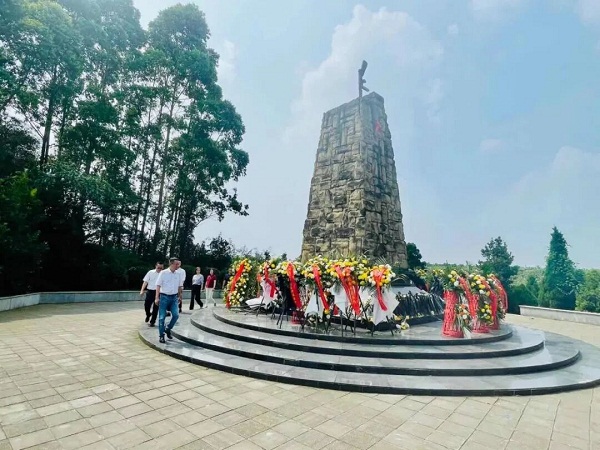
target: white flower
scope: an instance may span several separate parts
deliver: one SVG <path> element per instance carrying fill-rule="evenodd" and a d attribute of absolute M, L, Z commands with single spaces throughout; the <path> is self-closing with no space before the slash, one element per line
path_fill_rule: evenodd
<path fill-rule="evenodd" d="M 468 317 L 465 313 L 462 317 L 465 321 Z"/>
<path fill-rule="evenodd" d="M 459 287 L 460 283 L 457 281 L 455 281 L 454 284 L 455 287 Z"/>

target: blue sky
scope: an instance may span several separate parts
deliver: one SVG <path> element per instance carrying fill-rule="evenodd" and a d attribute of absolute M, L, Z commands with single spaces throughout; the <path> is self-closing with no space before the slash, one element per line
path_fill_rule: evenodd
<path fill-rule="evenodd" d="M 251 156 L 247 176 L 237 184 L 241 199 L 250 205 L 250 217 L 227 216 L 223 222 L 209 221 L 200 225 L 195 235 L 199 241 L 221 233 L 239 246 L 295 256 L 299 254 L 322 113 L 356 97 L 356 72 L 363 58 L 368 61 L 367 85 L 384 97 L 393 140 L 407 241 L 415 242 L 428 262 L 477 262 L 481 249 L 491 237 L 503 236 L 519 265 L 544 265 L 552 227 L 556 225 L 566 236 L 572 259 L 581 267 L 600 267 L 600 211 L 598 198 L 600 183 L 600 0 L 465 0 L 365 1 L 358 3 L 334 0 L 199 0 L 195 2 L 205 12 L 212 35 L 210 45 L 221 54 L 219 74 L 225 96 L 235 104 L 247 127 L 243 147 Z M 134 0 L 145 24 L 176 1 Z"/>

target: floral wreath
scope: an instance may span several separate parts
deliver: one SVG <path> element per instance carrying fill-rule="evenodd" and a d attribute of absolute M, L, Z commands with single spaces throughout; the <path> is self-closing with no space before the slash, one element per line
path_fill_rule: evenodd
<path fill-rule="evenodd" d="M 234 263 L 235 273 L 227 285 L 227 293 L 225 297 L 226 308 L 237 307 L 241 306 L 241 301 L 246 298 L 249 290 L 249 278 L 252 267 L 250 261 L 246 258 Z"/>

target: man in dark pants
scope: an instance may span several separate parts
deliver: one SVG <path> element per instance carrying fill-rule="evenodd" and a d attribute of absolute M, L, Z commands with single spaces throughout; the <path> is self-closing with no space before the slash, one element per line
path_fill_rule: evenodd
<path fill-rule="evenodd" d="M 156 281 L 163 267 L 163 263 L 157 262 L 154 269 L 149 271 L 148 272 L 143 279 L 143 284 L 140 291 L 140 296 L 146 293 L 145 301 L 144 308 L 145 306 L 146 317 L 145 322 L 151 321 L 150 322 L 149 326 L 154 327 L 158 313 L 158 308 L 154 303 L 156 296 Z"/>
<path fill-rule="evenodd" d="M 156 282 L 156 294 L 155 303 L 159 308 L 159 314 L 158 318 L 159 324 L 159 343 L 165 343 L 164 334 L 170 339 L 172 339 L 171 330 L 175 325 L 179 317 L 179 304 L 182 300 L 183 284 L 183 277 L 177 272 L 179 261 L 176 257 L 169 260 L 169 269 L 161 271 Z M 167 309 L 171 312 L 171 320 L 165 328 L 165 320 Z"/>

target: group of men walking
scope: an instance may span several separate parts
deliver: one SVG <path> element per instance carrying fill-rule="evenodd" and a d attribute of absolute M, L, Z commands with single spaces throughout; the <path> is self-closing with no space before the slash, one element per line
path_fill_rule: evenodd
<path fill-rule="evenodd" d="M 149 322 L 149 326 L 154 327 L 158 315 L 159 343 L 165 343 L 165 333 L 168 339 L 172 339 L 171 331 L 177 321 L 182 310 L 183 288 L 186 277 L 186 272 L 181 266 L 181 262 L 177 257 L 169 258 L 169 266 L 165 270 L 162 263 L 157 262 L 154 269 L 149 271 L 144 277 L 140 295 L 145 295 L 145 302 L 146 322 Z M 201 307 L 207 307 L 210 300 L 216 307 L 216 302 L 213 297 L 217 279 L 212 268 L 205 281 L 200 268 L 198 266 L 192 279 L 192 292 L 190 310 L 193 310 L 196 302 Z M 202 303 L 201 294 L 203 287 L 206 293 L 206 306 Z M 170 312 L 171 319 L 165 327 L 165 319 Z"/>

